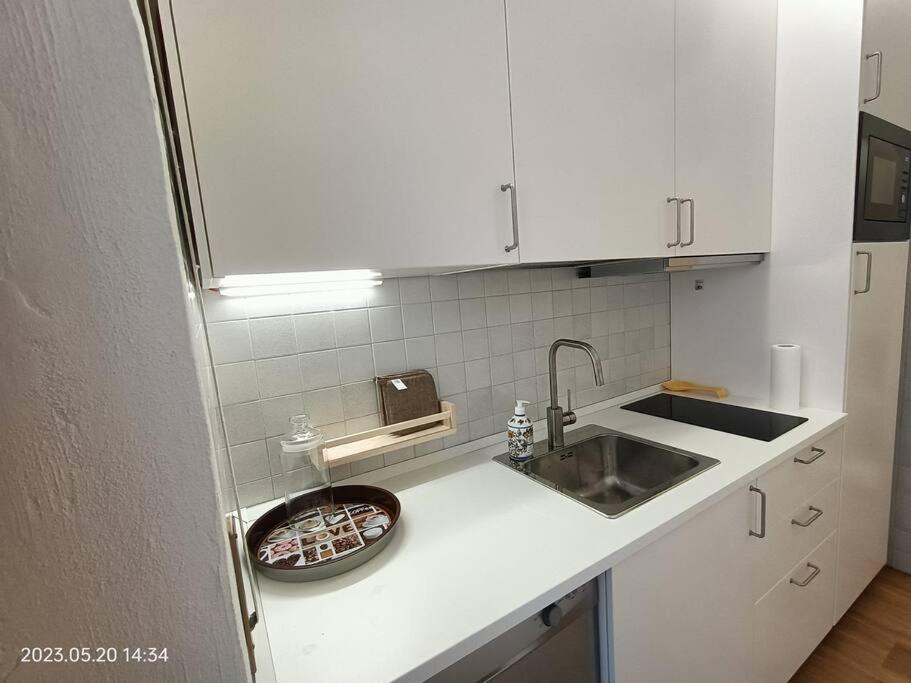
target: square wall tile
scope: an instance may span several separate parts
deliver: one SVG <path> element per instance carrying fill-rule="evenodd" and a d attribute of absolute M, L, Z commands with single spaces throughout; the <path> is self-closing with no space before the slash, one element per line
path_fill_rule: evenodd
<path fill-rule="evenodd" d="M 265 440 L 259 440 L 244 444 L 240 444 L 229 448 L 229 453 L 237 484 L 244 484 L 271 476 Z"/>
<path fill-rule="evenodd" d="M 435 335 L 436 359 L 436 364 L 441 366 L 463 361 L 464 355 L 462 336 L 460 332 L 452 332 L 444 334 Z"/>
<path fill-rule="evenodd" d="M 488 331 L 486 327 L 481 329 L 467 330 L 462 333 L 465 359 L 469 361 L 489 357 Z"/>
<path fill-rule="evenodd" d="M 434 302 L 432 305 L 432 313 L 434 332 L 438 334 L 461 330 L 460 309 L 459 301 L 455 300 L 453 301 L 446 301 Z"/>
<path fill-rule="evenodd" d="M 485 299 L 486 316 L 486 322 L 488 326 L 494 326 L 510 323 L 509 304 L 508 296 L 496 296 L 494 297 L 489 297 Z"/>
<path fill-rule="evenodd" d="M 538 292 L 551 291 L 552 287 L 552 280 L 551 269 L 547 268 L 540 268 L 530 270 L 531 286 L 531 292 Z"/>
<path fill-rule="evenodd" d="M 404 334 L 405 338 L 426 336 L 433 334 L 433 323 L 431 311 L 431 306 L 428 302 L 427 303 L 413 304 L 403 305 L 402 310 L 404 321 Z"/>
<path fill-rule="evenodd" d="M 347 347 L 368 344 L 372 341 L 371 337 L 368 313 L 368 309 L 355 309 L 335 312 L 335 327 L 338 347 Z"/>
<path fill-rule="evenodd" d="M 260 398 L 255 370 L 253 362 L 245 362 L 215 366 L 215 371 L 220 401 L 224 405 L 252 401 Z"/>
<path fill-rule="evenodd" d="M 465 364 L 461 362 L 449 365 L 442 365 L 438 367 L 439 383 L 439 392 L 443 397 L 466 392 L 466 377 Z"/>
<path fill-rule="evenodd" d="M 511 327 L 512 345 L 513 351 L 521 351 L 534 348 L 534 344 L 533 325 L 529 322 L 527 323 L 513 324 Z"/>
<path fill-rule="evenodd" d="M 238 362 L 252 359 L 252 354 L 249 324 L 246 320 L 225 322 L 208 324 L 208 334 L 213 363 L 218 364 Z"/>
<path fill-rule="evenodd" d="M 468 392 L 468 415 L 470 421 L 490 416 L 493 414 L 491 389 L 489 387 Z"/>
<path fill-rule="evenodd" d="M 344 384 L 371 379 L 376 375 L 373 357 L 373 348 L 369 345 L 341 348 L 338 353 L 338 361 L 340 382 Z"/>
<path fill-rule="evenodd" d="M 305 412 L 301 394 L 294 394 L 261 401 L 265 437 L 272 437 L 284 434 L 290 431 L 290 417 Z"/>
<path fill-rule="evenodd" d="M 377 403 L 376 386 L 374 382 L 369 381 L 341 386 L 341 393 L 343 412 L 346 420 L 376 413 L 378 409 Z"/>
<path fill-rule="evenodd" d="M 340 378 L 338 352 L 334 350 L 308 353 L 299 355 L 302 386 L 304 391 L 340 385 Z"/>
<path fill-rule="evenodd" d="M 541 292 L 532 294 L 532 317 L 534 321 L 553 318 L 553 297 L 551 291 Z"/>
<path fill-rule="evenodd" d="M 407 369 L 411 370 L 432 368 L 437 366 L 434 336 L 426 336 L 405 340 L 406 363 Z"/>
<path fill-rule="evenodd" d="M 486 296 L 485 295 L 484 272 L 476 272 L 464 273 L 457 276 L 459 295 L 460 300 L 482 297 Z"/>
<path fill-rule="evenodd" d="M 259 402 L 232 405 L 224 406 L 223 410 L 228 442 L 229 446 L 265 438 L 262 410 Z"/>
<path fill-rule="evenodd" d="M 519 294 L 531 292 L 531 285 L 530 272 L 527 270 L 508 270 L 507 275 L 508 285 L 510 294 Z"/>
<path fill-rule="evenodd" d="M 492 409 L 494 414 L 506 412 L 513 414 L 517 397 L 515 384 L 511 382 L 502 384 L 494 385 L 492 389 Z"/>
<path fill-rule="evenodd" d="M 376 375 L 384 375 L 403 371 L 406 369 L 405 354 L 405 346 L 404 341 L 398 340 L 388 342 L 378 343 L 373 345 L 373 353 Z"/>
<path fill-rule="evenodd" d="M 490 352 L 492 356 L 507 354 L 512 352 L 512 333 L 510 325 L 501 325 L 488 328 L 488 335 L 490 348 Z"/>
<path fill-rule="evenodd" d="M 465 363 L 466 379 L 466 386 L 468 391 L 491 386 L 491 381 L 490 366 L 489 359 L 485 358 L 482 359 L 469 361 Z"/>
<path fill-rule="evenodd" d="M 510 295 L 509 299 L 510 319 L 512 323 L 518 323 L 530 321 L 532 320 L 531 294 L 520 294 L 518 295 Z"/>
<path fill-rule="evenodd" d="M 401 300 L 402 304 L 425 303 L 431 301 L 429 277 L 415 277 L 403 278 L 399 280 L 399 285 Z"/>
<path fill-rule="evenodd" d="M 401 304 L 399 289 L 399 280 L 395 278 L 388 278 L 383 280 L 382 284 L 369 290 L 367 297 L 367 305 L 370 307 L 376 307 L 395 306 Z"/>
<path fill-rule="evenodd" d="M 432 276 L 429 278 L 430 286 L 430 293 L 431 301 L 440 301 L 455 300 L 459 299 L 458 281 L 456 276 L 450 275 L 448 276 Z"/>
<path fill-rule="evenodd" d="M 294 393 L 300 393 L 302 389 L 301 379 L 297 356 L 287 356 L 277 358 L 255 361 L 260 393 L 263 398 L 267 398 Z"/>
<path fill-rule="evenodd" d="M 559 317 L 572 315 L 573 311 L 572 308 L 573 294 L 572 290 L 553 291 L 553 298 L 554 316 Z"/>
<path fill-rule="evenodd" d="M 402 310 L 400 306 L 389 306 L 385 307 L 373 308 L 369 310 L 369 319 L 372 339 L 375 343 L 399 339 L 403 339 L 403 325 Z"/>
<path fill-rule="evenodd" d="M 344 421 L 344 415 L 342 405 L 341 391 L 339 387 L 335 387 L 304 393 L 303 398 L 304 410 L 309 414 L 313 423 L 318 426 L 340 422 Z"/>
<path fill-rule="evenodd" d="M 484 278 L 485 296 L 492 296 L 505 295 L 509 293 L 507 271 L 484 271 Z"/>
<path fill-rule="evenodd" d="M 297 343 L 297 350 L 301 352 L 330 349 L 336 347 L 336 341 L 334 321 L 334 315 L 331 311 L 321 313 L 311 313 L 294 316 L 294 327 Z"/>
<path fill-rule="evenodd" d="M 491 380 L 494 385 L 514 381 L 514 369 L 513 360 L 511 354 L 503 355 L 490 358 L 491 376 Z"/>
<path fill-rule="evenodd" d="M 249 321 L 252 340 L 254 358 L 260 359 L 293 354 L 297 352 L 297 346 L 294 328 L 294 319 L 290 316 L 268 318 L 260 318 Z"/>
<path fill-rule="evenodd" d="M 461 329 L 466 330 L 485 328 L 487 326 L 486 305 L 485 299 L 481 298 L 465 299 L 460 301 L 460 311 Z"/>

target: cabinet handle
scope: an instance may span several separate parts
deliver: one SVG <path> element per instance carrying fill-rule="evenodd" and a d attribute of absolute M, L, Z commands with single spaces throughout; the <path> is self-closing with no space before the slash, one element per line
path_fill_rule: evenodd
<path fill-rule="evenodd" d="M 818 508 L 813 506 L 809 506 L 809 510 L 814 514 L 805 522 L 801 522 L 796 519 L 792 519 L 791 523 L 800 527 L 808 527 L 823 515 L 823 511 Z"/>
<path fill-rule="evenodd" d="M 502 192 L 510 191 L 511 195 L 511 212 L 512 218 L 513 240 L 512 244 L 505 246 L 505 252 L 508 253 L 518 248 L 519 244 L 518 223 L 517 200 L 515 184 L 511 183 L 507 183 L 500 186 Z"/>
<path fill-rule="evenodd" d="M 695 226 L 694 209 L 695 203 L 692 198 L 687 198 L 680 201 L 681 206 L 689 202 L 690 236 L 689 241 L 680 244 L 681 247 L 687 247 L 693 244 L 695 239 Z"/>
<path fill-rule="evenodd" d="M 795 585 L 799 587 L 806 587 L 809 583 L 813 581 L 820 572 L 821 571 L 819 567 L 808 562 L 806 566 L 812 570 L 810 575 L 806 579 L 802 581 L 798 581 L 793 578 L 790 578 L 790 583 Z"/>
<path fill-rule="evenodd" d="M 676 202 L 676 241 L 667 243 L 667 248 L 672 248 L 681 244 L 681 203 L 679 197 L 668 197 L 666 201 L 669 203 Z"/>
<path fill-rule="evenodd" d="M 816 447 L 811 447 L 811 456 L 806 459 L 802 459 L 798 456 L 794 456 L 794 462 L 801 464 L 810 464 L 814 462 L 821 457 L 826 454 L 826 450 Z"/>
<path fill-rule="evenodd" d="M 855 289 L 853 294 L 863 294 L 869 292 L 871 288 L 872 264 L 872 253 L 868 251 L 856 251 L 857 256 L 863 255 L 867 257 L 867 267 L 864 288 L 860 290 Z"/>
<path fill-rule="evenodd" d="M 760 505 L 761 521 L 760 530 L 758 533 L 750 529 L 749 534 L 750 536 L 754 536 L 758 538 L 764 538 L 766 534 L 766 506 L 767 508 L 766 492 L 752 485 L 748 488 L 752 492 L 758 493 L 760 496 Z"/>
<path fill-rule="evenodd" d="M 877 59 L 877 65 L 875 91 L 874 97 L 864 98 L 863 102 L 866 104 L 879 98 L 881 94 L 882 78 L 883 54 L 881 51 L 876 51 L 871 53 L 865 54 L 864 59 L 866 61 L 876 57 Z"/>

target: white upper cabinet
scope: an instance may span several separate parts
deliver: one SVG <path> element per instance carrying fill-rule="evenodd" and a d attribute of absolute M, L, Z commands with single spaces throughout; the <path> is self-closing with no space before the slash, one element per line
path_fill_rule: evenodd
<path fill-rule="evenodd" d="M 911 77 L 908 66 L 911 62 L 911 4 L 906 0 L 866 0 L 864 7 L 863 47 L 860 102 L 861 109 L 906 129 L 911 129 Z"/>
<path fill-rule="evenodd" d="M 305 2 L 294 0 L 225 3 L 221 0 L 174 0 L 173 14 L 213 275 L 377 267 L 389 270 L 517 262 L 517 252 L 503 250 L 512 240 L 509 193 L 499 188 L 513 178 L 505 20 L 503 0 L 459 0 L 455 2 L 412 0 Z"/>
<path fill-rule="evenodd" d="M 777 0 L 751 0 L 745 3 L 728 0 L 676 0 L 676 189 L 681 199 L 691 199 L 683 204 L 681 242 L 676 251 L 678 256 L 770 251 L 774 109 L 777 31 Z"/>
<path fill-rule="evenodd" d="M 519 201 L 520 257 L 523 263 L 674 255 L 667 245 L 674 233 L 675 208 L 665 200 L 674 194 L 674 0 L 604 1 L 508 0 L 507 10 L 516 174 Z"/>

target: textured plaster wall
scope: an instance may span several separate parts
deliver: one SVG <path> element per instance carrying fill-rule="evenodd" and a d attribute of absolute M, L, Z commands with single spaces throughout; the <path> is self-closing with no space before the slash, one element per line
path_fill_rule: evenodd
<path fill-rule="evenodd" d="M 0 680 L 246 680 L 245 661 L 239 640 L 206 416 L 194 366 L 191 334 L 157 116 L 140 24 L 131 1 L 4 0 L 0 5 L 0 419 L 0 509 L 3 537 L 0 565 Z M 20 646 L 168 646 L 168 664 L 16 665 Z"/>

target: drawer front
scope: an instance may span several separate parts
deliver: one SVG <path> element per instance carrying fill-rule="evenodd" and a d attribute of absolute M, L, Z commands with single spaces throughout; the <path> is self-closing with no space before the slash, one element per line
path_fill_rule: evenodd
<path fill-rule="evenodd" d="M 843 428 L 839 428 L 804 450 L 799 452 L 766 474 L 759 478 L 757 486 L 765 492 L 768 498 L 768 514 L 787 515 L 840 475 L 842 459 L 844 432 Z"/>
<path fill-rule="evenodd" d="M 835 533 L 832 533 L 811 553 L 794 566 L 754 607 L 754 637 L 753 670 L 755 683 L 781 683 L 788 680 L 812 652 L 833 625 L 835 577 Z"/>
<path fill-rule="evenodd" d="M 790 510 L 778 510 L 770 506 L 767 513 L 765 538 L 752 538 L 753 576 L 753 599 L 757 600 L 773 587 L 786 572 L 816 547 L 837 528 L 839 505 L 840 478 L 836 478 L 810 498 Z"/>

